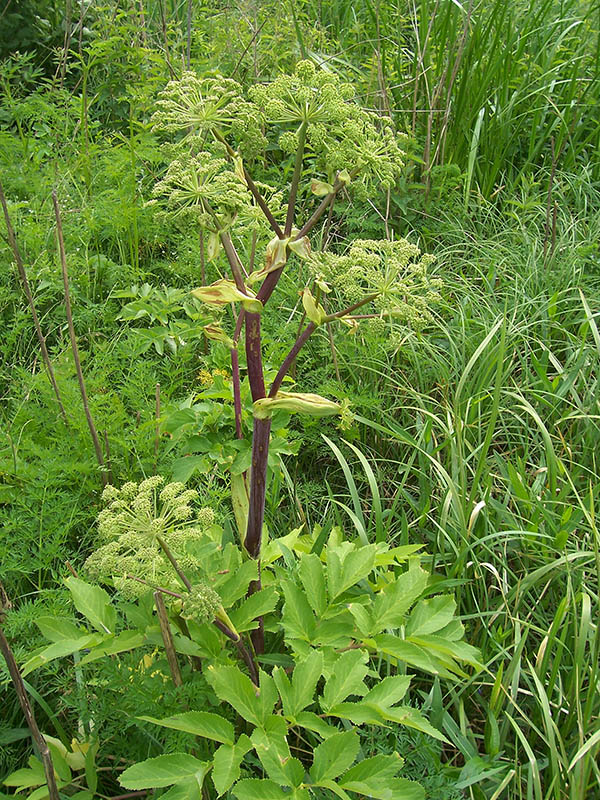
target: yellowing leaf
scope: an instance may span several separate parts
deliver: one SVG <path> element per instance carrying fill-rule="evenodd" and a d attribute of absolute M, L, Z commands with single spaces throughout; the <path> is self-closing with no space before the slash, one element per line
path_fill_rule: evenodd
<path fill-rule="evenodd" d="M 254 294 L 246 294 L 239 290 L 233 281 L 222 279 L 210 285 L 196 288 L 190 293 L 195 297 L 208 305 L 223 306 L 233 302 L 241 302 L 245 309 L 253 313 L 259 313 L 262 309 L 262 303 L 256 298 Z"/>
<path fill-rule="evenodd" d="M 316 325 L 321 325 L 326 320 L 327 316 L 326 312 L 322 305 L 318 303 L 308 288 L 302 289 L 302 303 L 308 319 Z"/>
<path fill-rule="evenodd" d="M 319 417 L 329 416 L 335 414 L 341 413 L 341 408 L 338 404 L 319 395 L 308 393 L 290 393 L 281 391 L 273 398 L 263 398 L 254 402 L 253 406 L 255 419 L 268 419 L 276 410 L 282 410 L 292 413 L 303 413 Z"/>
<path fill-rule="evenodd" d="M 317 196 L 321 197 L 325 196 L 333 191 L 333 186 L 327 182 L 321 181 L 314 179 L 311 183 L 311 192 Z"/>

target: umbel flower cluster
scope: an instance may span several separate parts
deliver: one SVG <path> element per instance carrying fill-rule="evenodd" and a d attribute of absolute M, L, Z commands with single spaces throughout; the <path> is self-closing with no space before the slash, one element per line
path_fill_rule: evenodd
<path fill-rule="evenodd" d="M 192 72 L 185 72 L 181 79 L 169 82 L 157 101 L 158 109 L 152 117 L 154 130 L 180 135 L 181 157 L 157 186 L 155 196 L 165 196 L 170 207 L 180 201 L 188 211 L 192 206 L 191 198 L 196 197 L 200 224 L 212 228 L 215 220 L 207 213 L 206 200 L 220 198 L 218 205 L 234 205 L 237 212 L 244 204 L 232 184 L 236 179 L 240 188 L 245 189 L 244 166 L 278 148 L 286 154 L 294 153 L 302 141 L 307 161 L 312 165 L 312 180 L 333 182 L 339 172 L 348 177 L 355 192 L 366 193 L 371 187 L 388 188 L 394 184 L 402 168 L 405 137 L 396 132 L 374 112 L 363 108 L 355 100 L 353 87 L 335 74 L 318 69 L 309 61 L 300 61 L 292 75 L 282 74 L 269 84 L 252 86 L 245 98 L 241 86 L 234 81 L 220 77 L 202 78 Z M 226 221 L 230 221 L 232 208 L 224 208 Z M 220 160 L 225 154 L 230 160 L 226 168 Z M 252 207 L 251 199 L 247 197 L 244 205 Z"/>
<path fill-rule="evenodd" d="M 392 316 L 396 322 L 416 330 L 422 329 L 432 318 L 431 309 L 440 299 L 441 280 L 428 275 L 428 268 L 435 260 L 434 256 L 421 253 L 418 247 L 403 238 L 393 242 L 384 240 L 355 240 L 343 256 L 328 252 L 317 252 L 310 261 L 315 278 L 333 288 L 344 302 L 350 304 L 356 302 L 369 295 L 375 295 L 372 303 L 362 308 L 361 313 L 375 313 L 382 316 Z"/>
<path fill-rule="evenodd" d="M 110 485 L 105 488 L 102 498 L 106 506 L 97 517 L 101 545 L 86 561 L 86 569 L 90 576 L 112 584 L 124 595 L 134 599 L 148 591 L 148 584 L 179 591 L 181 584 L 161 545 L 161 541 L 174 553 L 181 568 L 192 573 L 200 571 L 202 565 L 188 552 L 186 544 L 203 539 L 214 522 L 214 511 L 210 508 L 193 509 L 198 496 L 195 490 L 186 490 L 184 484 L 176 482 L 165 485 L 163 477 L 155 476 L 138 483 L 128 482 L 119 489 Z M 141 583 L 134 578 L 142 579 L 145 583 Z"/>

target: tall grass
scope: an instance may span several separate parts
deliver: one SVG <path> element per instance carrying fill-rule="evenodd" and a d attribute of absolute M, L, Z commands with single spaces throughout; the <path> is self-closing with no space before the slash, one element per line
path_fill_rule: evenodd
<path fill-rule="evenodd" d="M 344 458 L 348 491 L 338 490 L 333 497 L 358 530 L 373 538 L 383 525 L 383 535 L 400 542 L 426 540 L 434 568 L 454 587 L 471 641 L 482 649 L 486 670 L 458 689 L 448 689 L 440 701 L 439 723 L 455 746 L 459 785 L 474 798 L 553 800 L 582 800 L 600 795 L 600 733 L 599 634 L 600 536 L 598 528 L 600 421 L 597 392 L 600 370 L 599 269 L 597 249 L 586 247 L 600 233 L 600 214 L 590 212 L 588 202 L 598 208 L 594 187 L 586 186 L 586 201 L 575 214 L 568 211 L 578 201 L 572 178 L 559 174 L 556 179 L 560 210 L 554 251 L 544 259 L 544 187 L 514 200 L 521 208 L 502 214 L 483 205 L 468 229 L 464 222 L 450 224 L 437 256 L 446 284 L 446 305 L 440 309 L 435 329 L 422 336 L 412 352 L 409 339 L 392 369 L 372 350 L 369 360 L 360 363 L 361 381 L 369 370 L 385 411 L 366 420 L 361 457 L 351 443 L 337 447 L 336 459 Z M 359 370 L 349 350 L 339 349 L 340 367 L 350 380 Z"/>
<path fill-rule="evenodd" d="M 340 45 L 340 56 L 330 62 L 333 67 L 345 60 L 362 66 L 367 91 L 383 113 L 391 111 L 402 129 L 412 131 L 425 180 L 435 165 L 457 164 L 468 179 L 468 184 L 487 198 L 518 184 L 520 177 L 555 162 L 568 171 L 589 163 L 597 179 L 600 170 L 594 154 L 600 142 L 600 7 L 597 2 L 583 3 L 578 0 L 546 0 L 533 4 L 524 1 L 410 0 L 406 3 L 381 0 L 361 0 L 328 4 L 313 1 L 305 3 L 306 18 L 316 19 Z"/>

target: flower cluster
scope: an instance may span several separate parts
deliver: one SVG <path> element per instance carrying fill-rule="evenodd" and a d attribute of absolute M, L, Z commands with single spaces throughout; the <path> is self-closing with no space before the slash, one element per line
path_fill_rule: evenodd
<path fill-rule="evenodd" d="M 198 493 L 194 490 L 186 490 L 184 484 L 175 482 L 164 485 L 163 477 L 155 476 L 138 483 L 128 482 L 119 489 L 110 485 L 105 488 L 102 498 L 106 506 L 98 516 L 98 529 L 102 545 L 86 560 L 86 568 L 91 576 L 103 580 L 111 580 L 117 588 L 130 597 L 136 597 L 147 591 L 147 587 L 135 578 L 168 588 L 180 588 L 180 584 L 160 545 L 160 539 L 180 557 L 181 566 L 197 570 L 200 566 L 186 550 L 186 545 L 191 542 L 202 540 L 208 530 L 214 523 L 214 513 L 211 508 L 192 509 Z"/>
<path fill-rule="evenodd" d="M 353 304 L 372 294 L 377 294 L 376 298 L 357 313 L 378 313 L 382 318 L 391 317 L 397 322 L 418 330 L 431 320 L 431 306 L 438 302 L 441 280 L 428 276 L 428 268 L 435 259 L 432 255 L 421 255 L 418 247 L 403 239 L 392 242 L 381 240 L 355 240 L 345 255 L 339 255 L 328 252 L 316 253 L 311 261 L 315 276 L 319 280 L 324 280 L 335 289 L 344 303 Z"/>
<path fill-rule="evenodd" d="M 185 618 L 192 619 L 200 623 L 207 622 L 212 622 L 218 612 L 222 610 L 221 598 L 218 594 L 212 587 L 205 583 L 200 583 L 192 587 L 192 590 L 184 595 L 181 615 Z"/>
<path fill-rule="evenodd" d="M 194 157 L 186 155 L 172 161 L 162 179 L 154 186 L 153 197 L 162 199 L 171 214 L 193 220 L 206 229 L 218 232 L 227 228 L 240 210 L 250 206 L 250 198 L 248 192 L 228 160 L 218 157 L 207 151 L 202 151 Z"/>

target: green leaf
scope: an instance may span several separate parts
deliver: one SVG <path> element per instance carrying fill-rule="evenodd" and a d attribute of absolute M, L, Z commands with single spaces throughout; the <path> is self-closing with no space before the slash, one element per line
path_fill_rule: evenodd
<path fill-rule="evenodd" d="M 464 662 L 479 669 L 484 668 L 479 660 L 480 654 L 478 649 L 464 642 L 448 640 L 440 636 L 433 635 L 413 636 L 410 637 L 410 641 L 426 649 L 433 651 L 441 657 L 446 657 Z M 465 675 L 462 671 L 456 667 L 451 666 L 451 661 L 448 667 L 458 674 Z"/>
<path fill-rule="evenodd" d="M 235 570 L 235 573 L 231 575 L 228 579 L 218 586 L 218 592 L 222 600 L 223 607 L 227 609 L 240 599 L 246 595 L 250 582 L 257 580 L 258 574 L 258 569 L 257 562 L 252 559 L 245 562 Z"/>
<path fill-rule="evenodd" d="M 40 785 L 46 783 L 46 779 L 44 769 L 41 762 L 34 758 L 29 760 L 30 768 L 22 768 L 8 775 L 3 781 L 4 785 L 12 787 L 27 788 Z"/>
<path fill-rule="evenodd" d="M 241 633 L 247 630 L 256 628 L 258 624 L 257 618 L 265 614 L 273 611 L 277 605 L 278 599 L 278 593 L 274 586 L 269 586 L 253 594 L 245 600 L 243 604 L 237 609 L 230 613 L 230 617 L 237 631 Z"/>
<path fill-rule="evenodd" d="M 303 554 L 300 561 L 298 572 L 301 581 L 305 590 L 307 599 L 317 616 L 322 616 L 327 606 L 325 579 L 323 565 L 320 559 L 315 553 L 311 554 Z"/>
<path fill-rule="evenodd" d="M 101 634 L 88 634 L 75 639 L 65 639 L 50 645 L 31 657 L 23 666 L 21 670 L 22 675 L 25 676 L 41 666 L 45 665 L 58 658 L 62 658 L 82 649 L 93 646 L 102 642 L 104 638 Z"/>
<path fill-rule="evenodd" d="M 290 752 L 286 736 L 288 730 L 286 722 L 282 717 L 274 715 L 266 719 L 264 728 L 258 728 L 253 731 L 251 741 L 263 767 L 271 779 L 282 785 L 297 786 L 302 782 L 304 775 L 304 769 L 298 759 L 292 758 Z"/>
<path fill-rule="evenodd" d="M 36 619 L 35 623 L 44 637 L 53 642 L 58 642 L 67 639 L 76 639 L 89 632 L 67 619 L 60 617 L 43 616 Z"/>
<path fill-rule="evenodd" d="M 136 790 L 165 787 L 192 777 L 201 783 L 210 766 L 208 763 L 200 761 L 191 755 L 183 753 L 164 754 L 135 764 L 124 771 L 118 780 L 122 787 L 129 790 Z"/>
<path fill-rule="evenodd" d="M 379 755 L 365 759 L 349 769 L 340 779 L 339 784 L 342 788 L 379 800 L 420 800 L 424 800 L 425 795 L 424 790 L 418 783 L 394 776 L 402 766 L 403 760 L 396 752 L 392 755 Z"/>
<path fill-rule="evenodd" d="M 308 642 L 313 641 L 315 630 L 315 618 L 304 592 L 297 586 L 289 580 L 284 579 L 280 582 L 284 591 L 285 601 L 283 609 L 283 624 L 287 638 L 296 638 Z"/>
<path fill-rule="evenodd" d="M 378 704 L 389 707 L 403 699 L 409 687 L 411 680 L 410 676 L 403 675 L 387 676 L 374 686 L 364 697 L 364 702 L 369 702 Z"/>
<path fill-rule="evenodd" d="M 417 564 L 415 559 L 411 564 L 409 570 L 401 575 L 392 583 L 376 596 L 373 607 L 375 620 L 374 632 L 379 633 L 388 628 L 400 627 L 404 622 L 404 618 L 408 610 L 416 601 L 425 589 L 430 575 Z"/>
<path fill-rule="evenodd" d="M 161 800 L 203 800 L 202 781 L 199 781 L 194 777 L 183 780 L 174 785 L 164 793 L 160 795 Z"/>
<path fill-rule="evenodd" d="M 413 643 L 399 638 L 390 634 L 380 634 L 371 640 L 378 651 L 419 669 L 441 677 L 454 679 L 455 675 L 448 669 L 454 666 L 457 672 L 462 673 L 453 661 L 447 661 L 443 662 L 432 653 Z"/>
<path fill-rule="evenodd" d="M 300 712 L 313 702 L 317 684 L 323 672 L 323 667 L 324 661 L 322 652 L 313 650 L 305 659 L 297 664 L 292 675 L 292 690 L 291 715 L 295 717 Z"/>
<path fill-rule="evenodd" d="M 368 545 L 357 549 L 351 543 L 345 542 L 341 546 L 328 548 L 327 553 L 327 568 L 329 595 L 331 600 L 335 599 L 345 591 L 369 575 L 373 568 L 377 548 L 376 545 Z"/>
<path fill-rule="evenodd" d="M 219 698 L 228 703 L 246 720 L 256 725 L 260 724 L 262 710 L 257 697 L 258 691 L 249 678 L 245 675 L 235 666 L 224 666 L 210 665 L 206 668 L 205 676 Z"/>
<path fill-rule="evenodd" d="M 74 605 L 79 612 L 84 615 L 96 629 L 105 633 L 114 633 L 116 624 L 116 610 L 112 605 L 108 594 L 101 587 L 90 585 L 75 577 L 68 577 L 65 582 L 71 593 Z"/>
<path fill-rule="evenodd" d="M 358 695 L 362 697 L 368 691 L 363 680 L 368 671 L 367 660 L 367 654 L 361 650 L 351 650 L 341 654 L 335 663 L 331 674 L 325 685 L 321 704 L 325 712 L 343 701 L 350 695 Z"/>
<path fill-rule="evenodd" d="M 351 730 L 336 734 L 323 742 L 314 750 L 313 764 L 310 770 L 311 779 L 317 784 L 324 780 L 330 780 L 336 778 L 351 766 L 358 753 L 360 742 L 359 738 L 355 731 Z"/>
<path fill-rule="evenodd" d="M 234 728 L 231 722 L 217 714 L 201 711 L 189 711 L 161 719 L 154 718 L 150 716 L 140 716 L 136 718 L 160 726 L 181 731 L 213 740 L 225 744 L 233 745 L 234 739 Z"/>
<path fill-rule="evenodd" d="M 296 716 L 296 723 L 300 726 L 316 733 L 323 739 L 327 739 L 339 732 L 337 728 L 327 723 L 324 719 L 313 712 L 303 711 Z"/>
<path fill-rule="evenodd" d="M 252 747 L 252 743 L 247 735 L 242 734 L 236 744 L 224 744 L 215 751 L 213 761 L 212 779 L 219 796 L 229 789 L 232 785 L 240 776 L 240 765 L 244 756 Z"/>
<path fill-rule="evenodd" d="M 386 709 L 381 709 L 387 720 L 400 724 L 427 734 L 440 741 L 448 743 L 448 741 L 445 736 L 438 731 L 418 710 L 408 706 L 402 706 Z"/>
<path fill-rule="evenodd" d="M 278 784 L 271 780 L 251 779 L 245 779 L 237 783 L 231 791 L 239 800 L 290 800 L 290 795 L 283 790 Z"/>
<path fill-rule="evenodd" d="M 140 646 L 145 642 L 145 635 L 139 631 L 131 630 L 126 630 L 95 647 L 81 659 L 81 665 L 86 664 L 98 659 L 107 655 L 112 655 L 131 650 Z"/>
<path fill-rule="evenodd" d="M 420 601 L 412 612 L 407 623 L 406 633 L 407 637 L 425 635 L 435 633 L 442 629 L 452 621 L 456 610 L 456 603 L 453 597 L 449 596 L 439 596 L 429 599 Z"/>

